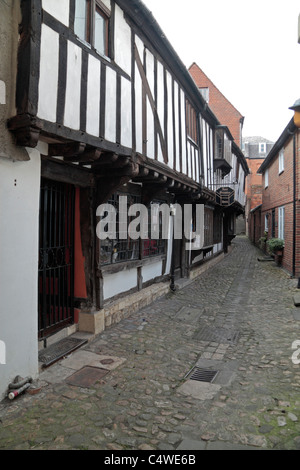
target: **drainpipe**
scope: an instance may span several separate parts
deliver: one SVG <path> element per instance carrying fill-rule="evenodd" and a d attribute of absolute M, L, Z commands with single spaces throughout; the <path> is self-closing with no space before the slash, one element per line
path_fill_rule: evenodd
<path fill-rule="evenodd" d="M 297 193 L 297 176 L 296 167 L 297 161 L 296 154 L 297 156 L 296 145 L 296 132 L 295 130 L 293 137 L 293 277 L 297 276 L 296 275 L 296 244 L 297 222 L 297 213 L 296 209 Z M 298 279 L 298 289 L 300 289 L 300 276 Z"/>
<path fill-rule="evenodd" d="M 171 263 L 171 277 L 170 275 L 171 281 L 170 288 L 172 292 L 175 292 L 176 291 L 175 280 L 175 258 L 174 235 L 175 225 L 174 227 L 175 221 L 175 216 L 176 215 L 172 214 L 172 221 L 173 225 L 172 230 L 172 244 Z M 176 202 L 177 201 L 174 201 L 174 205 Z"/>
<path fill-rule="evenodd" d="M 295 134 L 294 132 L 293 139 L 293 269 L 292 274 L 293 272 L 293 278 L 295 277 L 296 271 L 295 264 L 296 266 L 296 157 L 295 159 L 296 153 L 296 149 Z M 298 282 L 298 289 L 299 287 L 299 280 Z"/>

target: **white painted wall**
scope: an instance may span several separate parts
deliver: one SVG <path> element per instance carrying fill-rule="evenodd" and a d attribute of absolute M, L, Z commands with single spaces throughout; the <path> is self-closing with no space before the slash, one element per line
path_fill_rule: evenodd
<path fill-rule="evenodd" d="M 87 98 L 87 114 L 86 129 L 88 133 L 95 136 L 99 136 L 100 110 L 100 61 L 91 55 L 89 56 L 88 75 Z"/>
<path fill-rule="evenodd" d="M 105 137 L 108 141 L 115 142 L 116 140 L 116 99 L 117 83 L 117 79 L 116 72 L 111 69 L 107 66 L 106 73 L 106 102 L 105 125 Z"/>
<path fill-rule="evenodd" d="M 49 27 L 43 24 L 42 26 L 41 41 L 40 79 L 39 82 L 39 99 L 37 116 L 51 122 L 56 122 L 57 97 L 58 83 L 59 52 L 59 35 Z"/>
<path fill-rule="evenodd" d="M 162 261 L 160 260 L 161 261 L 156 261 L 148 265 L 143 266 L 142 270 L 142 274 L 143 282 L 146 282 L 151 280 L 162 275 Z"/>
<path fill-rule="evenodd" d="M 69 14 L 70 0 L 42 0 L 42 8 L 45 10 L 55 18 L 66 26 L 69 26 Z"/>
<path fill-rule="evenodd" d="M 131 77 L 131 30 L 127 22 L 125 21 L 123 12 L 118 5 L 116 5 L 115 16 L 115 62 Z"/>
<path fill-rule="evenodd" d="M 40 186 L 40 153 L 36 150 L 27 149 L 31 159 L 26 162 L 13 162 L 7 159 L 0 159 L 0 267 L 0 341 L 4 342 L 6 351 L 6 364 L 0 364 L 0 397 L 3 398 L 9 384 L 17 375 L 37 377 L 38 373 L 38 308 L 37 303 L 38 255 L 39 196 Z"/>
<path fill-rule="evenodd" d="M 131 82 L 125 78 L 122 77 L 121 84 L 121 145 L 129 147 L 132 147 L 132 112 L 131 89 Z"/>
<path fill-rule="evenodd" d="M 135 268 L 130 270 L 126 270 L 126 272 L 120 272 L 108 275 L 104 275 L 103 289 L 104 301 L 114 296 L 127 291 L 133 288 L 137 287 L 137 269 Z"/>
<path fill-rule="evenodd" d="M 64 125 L 73 129 L 79 130 L 80 126 L 80 108 L 81 86 L 81 76 L 82 54 L 81 48 L 70 41 L 68 41 L 67 77 L 66 96 L 65 106 Z"/>

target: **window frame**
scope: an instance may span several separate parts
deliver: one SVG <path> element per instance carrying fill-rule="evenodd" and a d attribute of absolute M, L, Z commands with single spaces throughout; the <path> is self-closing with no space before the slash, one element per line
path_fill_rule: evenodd
<path fill-rule="evenodd" d="M 269 184 L 269 169 L 267 168 L 264 175 L 264 187 L 265 189 L 268 188 Z"/>
<path fill-rule="evenodd" d="M 117 224 L 116 239 L 112 240 L 108 238 L 104 240 L 99 240 L 99 262 L 102 267 L 124 263 L 128 263 L 140 260 L 162 256 L 166 256 L 167 252 L 168 240 L 161 238 L 157 239 L 151 238 L 151 208 L 153 204 L 159 206 L 166 202 L 162 200 L 153 200 L 148 209 L 148 239 L 142 239 L 132 240 L 127 231 L 127 239 L 120 239 L 119 210 L 119 199 L 122 195 L 127 197 L 127 227 L 128 229 L 130 222 L 136 218 L 128 215 L 130 204 L 142 204 L 142 196 L 139 191 L 133 190 L 125 191 L 119 190 L 111 195 L 107 203 L 113 206 L 116 212 L 116 222 Z M 159 230 L 161 236 L 162 234 L 162 215 L 159 211 Z"/>
<path fill-rule="evenodd" d="M 100 55 L 104 56 L 109 57 L 109 25 L 111 14 L 105 5 L 99 0 L 84 0 L 86 3 L 85 33 L 85 37 L 81 37 L 76 30 L 76 4 L 75 7 L 74 33 L 79 40 L 83 42 L 87 45 L 92 48 Z M 96 42 L 95 37 L 96 23 L 96 12 L 104 19 L 104 51 L 98 50 L 95 46 Z"/>
<path fill-rule="evenodd" d="M 259 151 L 260 155 L 262 153 L 266 153 L 266 143 L 262 142 L 263 143 L 259 143 Z"/>
<path fill-rule="evenodd" d="M 285 169 L 284 164 L 285 163 L 284 158 L 284 149 L 281 149 L 279 153 L 278 161 L 279 167 L 279 174 L 281 174 L 284 170 Z"/>
<path fill-rule="evenodd" d="M 282 206 L 278 208 L 278 238 L 285 240 L 285 206 Z"/>

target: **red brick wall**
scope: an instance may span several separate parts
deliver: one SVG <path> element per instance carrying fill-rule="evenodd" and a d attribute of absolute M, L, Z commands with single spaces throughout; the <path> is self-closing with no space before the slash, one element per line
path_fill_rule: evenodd
<path fill-rule="evenodd" d="M 257 171 L 261 165 L 263 161 L 262 159 L 247 159 L 248 166 L 251 173 L 246 177 L 246 187 L 245 191 L 246 193 L 247 199 L 250 203 L 248 205 L 248 209 L 251 210 L 256 207 L 262 203 L 262 192 L 263 188 L 262 183 L 262 175 L 257 173 Z"/>
<path fill-rule="evenodd" d="M 275 209 L 276 220 L 275 237 L 278 237 L 278 207 L 285 206 L 285 245 L 282 265 L 291 275 L 293 271 L 293 181 L 293 136 L 285 143 L 284 150 L 285 159 L 284 166 L 284 171 L 279 175 L 279 159 L 277 155 L 269 166 L 269 187 L 263 190 L 262 225 L 262 231 L 264 227 L 265 214 L 269 214 L 269 238 L 271 238 L 272 213 L 272 209 Z M 299 190 L 300 178 L 300 157 L 299 147 L 300 141 L 299 132 L 296 137 L 297 163 L 297 193 L 296 197 L 297 201 L 296 216 L 297 223 L 296 234 L 296 277 L 300 277 L 300 205 L 298 200 L 300 194 Z M 265 183 L 263 177 L 263 188 Z"/>
<path fill-rule="evenodd" d="M 241 128 L 240 121 L 243 116 L 239 112 L 225 97 L 199 67 L 197 64 L 193 63 L 189 70 L 189 72 L 194 80 L 198 88 L 209 88 L 209 106 L 222 125 L 226 125 L 229 129 L 237 145 L 241 146 Z"/>

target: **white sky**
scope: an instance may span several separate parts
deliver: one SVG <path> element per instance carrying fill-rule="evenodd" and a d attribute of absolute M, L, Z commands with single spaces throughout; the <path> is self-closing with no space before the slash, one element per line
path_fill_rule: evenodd
<path fill-rule="evenodd" d="M 168 39 L 187 68 L 195 61 L 203 71 L 245 118 L 243 136 L 260 136 L 276 141 L 294 114 L 289 108 L 300 96 L 300 44 L 298 44 L 298 16 L 300 12 L 300 0 L 142 0 L 152 13 Z"/>

